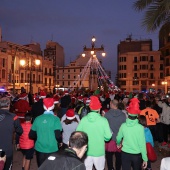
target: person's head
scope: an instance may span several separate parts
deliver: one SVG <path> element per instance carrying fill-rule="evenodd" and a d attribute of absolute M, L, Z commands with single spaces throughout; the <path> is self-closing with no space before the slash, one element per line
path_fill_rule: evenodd
<path fill-rule="evenodd" d="M 100 111 L 100 110 L 102 106 L 100 102 L 98 97 L 96 96 L 92 96 L 91 95 L 90 100 L 89 106 L 92 111 Z"/>
<path fill-rule="evenodd" d="M 115 99 L 110 101 L 110 105 L 111 109 L 117 109 L 118 107 L 118 102 L 119 104 L 118 100 Z"/>
<path fill-rule="evenodd" d="M 144 93 L 139 93 L 138 95 L 138 99 L 141 100 L 143 100 L 144 95 L 142 94 Z"/>
<path fill-rule="evenodd" d="M 10 106 L 10 99 L 7 97 L 4 97 L 0 98 L 0 109 L 5 109 L 9 110 Z"/>
<path fill-rule="evenodd" d="M 24 119 L 25 117 L 25 121 L 31 121 L 32 119 L 32 117 L 30 113 L 26 113 Z"/>
<path fill-rule="evenodd" d="M 69 139 L 69 147 L 76 151 L 78 157 L 81 158 L 82 158 L 87 149 L 88 139 L 88 137 L 86 133 L 80 131 L 76 131 L 72 133 Z"/>
<path fill-rule="evenodd" d="M 68 109 L 66 112 L 66 118 L 63 122 L 67 125 L 72 123 L 73 122 L 77 122 L 78 124 L 78 121 L 75 115 L 74 109 Z"/>
<path fill-rule="evenodd" d="M 44 110 L 49 111 L 53 110 L 54 108 L 54 99 L 52 98 L 46 98 L 44 99 L 43 100 L 43 106 Z"/>
<path fill-rule="evenodd" d="M 151 103 L 152 105 L 151 101 L 147 100 L 145 103 L 146 108 L 147 107 L 151 107 Z"/>
<path fill-rule="evenodd" d="M 146 117 L 144 115 L 140 115 L 138 118 L 139 122 L 142 126 L 146 127 L 147 125 Z"/>
<path fill-rule="evenodd" d="M 118 109 L 121 110 L 125 110 L 125 105 L 121 102 L 119 102 L 118 105 Z"/>
<path fill-rule="evenodd" d="M 132 98 L 130 101 L 130 103 L 127 109 L 128 113 L 128 118 L 133 120 L 136 119 L 137 119 L 138 115 L 139 113 L 140 115 L 141 110 L 140 112 L 139 105 L 139 100 L 136 98 Z"/>

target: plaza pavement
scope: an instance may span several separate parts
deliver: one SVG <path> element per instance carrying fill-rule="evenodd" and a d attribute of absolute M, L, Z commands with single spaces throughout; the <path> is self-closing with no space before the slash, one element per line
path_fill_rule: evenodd
<path fill-rule="evenodd" d="M 20 151 L 16 151 L 14 148 L 14 153 L 13 166 L 13 170 L 21 170 L 22 168 L 22 153 Z M 165 157 L 162 152 L 159 151 L 159 148 L 157 144 L 155 148 L 155 149 L 157 153 L 158 158 L 156 162 L 152 163 L 152 170 L 160 170 L 160 166 L 161 160 L 164 156 Z M 36 157 L 36 156 L 34 153 L 34 157 L 32 161 L 31 162 L 30 170 L 37 170 Z M 105 169 L 106 170 L 107 170 L 107 165 Z"/>

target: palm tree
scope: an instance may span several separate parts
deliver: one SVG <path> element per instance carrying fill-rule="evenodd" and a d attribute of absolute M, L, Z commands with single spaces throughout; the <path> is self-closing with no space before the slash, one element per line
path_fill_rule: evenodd
<path fill-rule="evenodd" d="M 142 26 L 144 26 L 148 32 L 152 32 L 160 28 L 159 38 L 160 37 L 168 37 L 170 32 L 170 0 L 137 0 L 133 5 L 133 6 L 135 10 L 140 12 L 145 10 L 145 14 L 142 22 Z"/>

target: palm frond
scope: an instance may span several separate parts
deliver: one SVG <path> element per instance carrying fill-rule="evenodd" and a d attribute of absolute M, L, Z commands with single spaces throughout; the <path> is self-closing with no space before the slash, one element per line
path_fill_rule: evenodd
<path fill-rule="evenodd" d="M 167 3 L 167 0 L 158 0 L 156 1 L 149 6 L 145 14 L 142 24 L 143 27 L 146 27 L 147 31 L 150 32 L 155 31 L 158 27 L 167 22 L 170 21 L 170 17 L 169 19 L 170 13 L 170 5 L 169 0 Z"/>
<path fill-rule="evenodd" d="M 134 2 L 133 7 L 136 11 L 141 11 L 145 9 L 156 0 L 136 0 L 138 1 Z"/>
<path fill-rule="evenodd" d="M 170 30 L 170 22 L 166 22 L 168 23 L 164 23 L 159 32 L 159 39 L 165 39 L 169 36 Z"/>

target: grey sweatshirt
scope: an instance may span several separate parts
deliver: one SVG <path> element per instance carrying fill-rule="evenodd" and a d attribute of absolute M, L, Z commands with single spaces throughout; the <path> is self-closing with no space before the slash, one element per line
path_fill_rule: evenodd
<path fill-rule="evenodd" d="M 120 127 L 122 123 L 124 123 L 126 121 L 126 117 L 124 113 L 122 111 L 118 109 L 111 109 L 107 112 L 106 112 L 105 116 L 109 123 L 111 129 L 113 133 L 112 136 L 112 140 L 116 141 L 116 137 Z"/>

